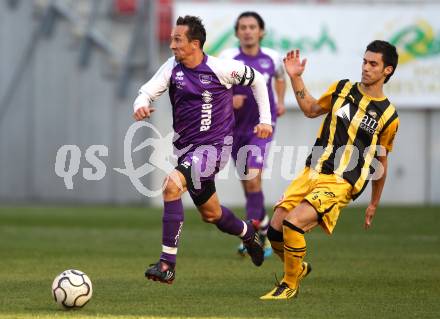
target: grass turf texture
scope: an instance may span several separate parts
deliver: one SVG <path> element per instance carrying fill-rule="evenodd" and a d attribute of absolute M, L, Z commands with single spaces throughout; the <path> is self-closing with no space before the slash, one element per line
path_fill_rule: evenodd
<path fill-rule="evenodd" d="M 240 258 L 235 253 L 237 239 L 218 231 L 215 226 L 202 223 L 195 210 L 187 210 L 177 265 L 177 278 L 172 286 L 146 280 L 143 276 L 144 269 L 150 263 L 157 261 L 160 252 L 161 230 L 161 210 L 135 207 L 0 207 L 0 318 L 175 318 L 179 317 L 300 318 L 439 318 L 440 270 L 439 208 L 405 207 L 380 207 L 371 229 L 367 232 L 362 229 L 364 209 L 359 207 L 344 209 L 333 236 L 329 237 L 319 228 L 306 235 L 309 250 L 306 259 L 312 263 L 314 269 L 310 276 L 303 281 L 298 298 L 287 301 L 260 301 L 258 297 L 273 288 L 274 272 L 281 278 L 283 269 L 280 262 L 274 255 L 259 268 L 254 267 L 248 258 Z M 51 297 L 51 283 L 56 275 L 67 268 L 75 268 L 88 273 L 94 285 L 94 296 L 84 309 L 73 311 L 60 310 Z"/>

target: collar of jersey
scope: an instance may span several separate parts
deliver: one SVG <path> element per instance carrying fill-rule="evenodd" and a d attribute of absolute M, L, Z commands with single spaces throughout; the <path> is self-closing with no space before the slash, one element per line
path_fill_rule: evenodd
<path fill-rule="evenodd" d="M 190 68 L 186 67 L 183 63 L 180 63 L 182 67 L 188 70 L 194 70 L 198 69 L 201 65 L 206 64 L 208 58 L 207 54 L 206 54 L 203 52 L 204 57 L 203 58 L 200 64 L 199 64 L 195 67 L 194 68 Z"/>
<path fill-rule="evenodd" d="M 360 86 L 360 85 L 359 81 L 356 85 L 357 85 L 357 88 L 361 94 L 371 100 L 376 101 L 383 101 L 387 99 L 387 97 L 385 96 L 378 98 L 372 97 L 367 94 L 364 92 L 362 90 Z"/>
<path fill-rule="evenodd" d="M 249 58 L 255 58 L 253 59 L 259 58 L 262 52 L 261 47 L 260 45 L 257 55 L 253 56 L 254 55 L 248 55 L 243 51 L 241 46 L 239 46 L 239 50 L 240 54 L 241 54 Z"/>

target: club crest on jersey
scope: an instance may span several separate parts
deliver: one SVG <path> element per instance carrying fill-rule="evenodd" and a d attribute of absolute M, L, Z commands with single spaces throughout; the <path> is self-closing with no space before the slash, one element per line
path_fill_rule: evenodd
<path fill-rule="evenodd" d="M 200 82 L 205 85 L 206 85 L 210 84 L 212 80 L 212 76 L 208 74 L 200 74 L 199 77 Z"/>
<path fill-rule="evenodd" d="M 271 65 L 270 60 L 266 58 L 260 58 L 258 61 L 260 65 L 263 69 L 269 69 Z"/>
<path fill-rule="evenodd" d="M 373 118 L 376 119 L 377 115 L 377 113 L 375 111 L 371 110 L 367 113 Z"/>

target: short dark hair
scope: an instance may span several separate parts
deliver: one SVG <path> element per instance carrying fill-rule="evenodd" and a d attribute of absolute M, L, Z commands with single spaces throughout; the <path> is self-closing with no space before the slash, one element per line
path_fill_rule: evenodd
<path fill-rule="evenodd" d="M 367 46 L 366 51 L 377 53 L 382 53 L 382 59 L 384 63 L 384 67 L 391 66 L 393 67 L 393 71 L 386 77 L 384 83 L 387 83 L 393 74 L 397 66 L 398 62 L 398 55 L 397 50 L 395 46 L 386 41 L 378 40 L 374 40 Z"/>
<path fill-rule="evenodd" d="M 190 41 L 195 40 L 199 40 L 200 44 L 200 48 L 203 49 L 203 46 L 206 40 L 206 31 L 201 19 L 199 17 L 187 15 L 183 17 L 179 16 L 176 22 L 176 25 L 184 25 L 188 26 L 187 37 Z"/>
<path fill-rule="evenodd" d="M 263 30 L 265 29 L 265 23 L 261 16 L 257 13 L 253 11 L 246 11 L 242 13 L 241 13 L 236 20 L 235 25 L 235 32 L 237 32 L 239 24 L 239 20 L 244 17 L 252 17 L 256 19 L 260 29 Z"/>

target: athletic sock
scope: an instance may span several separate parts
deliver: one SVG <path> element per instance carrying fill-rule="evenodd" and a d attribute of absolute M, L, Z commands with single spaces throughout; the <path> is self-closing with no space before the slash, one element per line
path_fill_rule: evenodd
<path fill-rule="evenodd" d="M 245 237 L 248 232 L 249 232 L 247 228 L 247 224 L 233 214 L 231 210 L 221 205 L 222 213 L 221 217 L 216 223 L 216 225 L 219 230 L 226 233 L 242 237 Z"/>
<path fill-rule="evenodd" d="M 304 236 L 304 231 L 291 223 L 285 220 L 283 222 L 284 255 L 284 277 L 283 281 L 287 283 L 290 288 L 296 289 L 298 285 L 298 277 L 301 271 L 302 267 L 302 262 L 306 253 L 306 242 Z"/>
<path fill-rule="evenodd" d="M 266 214 L 265 215 L 264 200 L 264 196 L 261 190 L 260 192 L 254 192 L 246 193 L 246 218 L 249 220 L 253 220 L 251 219 L 257 220 L 261 222 L 264 218 Z"/>
<path fill-rule="evenodd" d="M 268 215 L 265 214 L 263 219 L 262 219 L 260 223 L 258 232 L 262 235 L 267 236 L 268 229 L 270 224 L 270 220 L 268 216 Z"/>
<path fill-rule="evenodd" d="M 162 252 L 160 258 L 162 260 L 174 267 L 176 262 L 176 258 L 178 247 L 179 240 L 183 225 L 184 217 L 184 212 L 182 203 L 181 199 L 179 199 L 174 201 L 164 202 L 163 220 L 162 229 Z"/>

